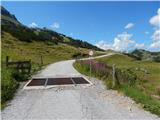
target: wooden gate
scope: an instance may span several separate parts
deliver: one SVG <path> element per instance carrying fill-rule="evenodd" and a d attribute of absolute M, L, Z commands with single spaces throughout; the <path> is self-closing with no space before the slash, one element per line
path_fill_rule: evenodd
<path fill-rule="evenodd" d="M 27 61 L 11 61 L 9 60 L 9 56 L 6 56 L 6 66 L 8 67 L 12 67 L 16 69 L 17 70 L 19 71 L 17 72 L 21 72 L 26 74 L 30 74 L 31 72 L 31 60 Z"/>

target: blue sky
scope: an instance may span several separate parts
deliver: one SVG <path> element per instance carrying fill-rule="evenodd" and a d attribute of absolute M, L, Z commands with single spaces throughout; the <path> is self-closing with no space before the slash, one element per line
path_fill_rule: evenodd
<path fill-rule="evenodd" d="M 159 19 L 158 22 L 158 26 L 156 23 L 157 21 L 153 17 L 160 16 L 157 12 L 160 6 L 158 2 L 127 2 L 85 2 L 80 2 L 2 2 L 2 5 L 13 14 L 17 17 L 19 21 L 28 26 L 32 26 L 45 27 L 52 29 L 58 32 L 63 33 L 74 38 L 76 38 L 87 41 L 102 48 L 107 49 L 124 50 L 128 50 L 136 47 L 143 48 L 155 51 L 160 50 L 160 42 L 159 38 L 154 39 L 154 33 L 159 36 Z M 151 22 L 152 17 L 153 18 L 153 22 Z"/>

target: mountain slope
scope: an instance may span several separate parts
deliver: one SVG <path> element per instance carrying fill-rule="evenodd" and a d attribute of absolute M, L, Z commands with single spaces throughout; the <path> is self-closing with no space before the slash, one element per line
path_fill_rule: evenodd
<path fill-rule="evenodd" d="M 11 35 L 11 34 L 4 32 L 2 34 L 2 62 L 6 62 L 5 61 L 7 55 L 13 60 L 27 60 L 31 59 L 31 60 L 33 64 L 33 70 L 35 65 L 35 67 L 37 67 L 41 65 L 41 55 L 43 59 L 43 64 L 45 65 L 56 62 L 62 60 L 71 59 L 77 55 L 86 56 L 88 52 L 88 49 L 83 48 L 79 48 L 79 49 L 72 46 L 61 43 L 57 44 L 59 45 L 54 45 L 51 43 L 47 43 L 40 41 L 34 41 L 29 43 L 21 41 Z"/>
<path fill-rule="evenodd" d="M 51 42 L 55 44 L 62 43 L 74 46 L 74 47 L 78 47 L 90 49 L 102 51 L 103 50 L 87 42 L 80 40 L 71 38 L 64 35 L 56 32 L 52 30 L 45 28 L 29 28 L 26 26 L 25 26 L 18 21 L 15 16 L 9 13 L 5 8 L 1 6 L 1 14 L 2 20 L 1 18 L 2 24 L 2 32 L 4 31 L 9 33 L 13 36 L 19 39 L 19 40 L 28 42 L 37 41 Z"/>
<path fill-rule="evenodd" d="M 8 24 L 9 22 L 13 23 L 17 25 L 18 25 L 22 24 L 17 20 L 15 16 L 11 14 L 2 6 L 0 6 L 1 8 L 1 24 L 3 25 L 4 24 Z"/>
<path fill-rule="evenodd" d="M 159 61 L 160 63 L 160 52 L 152 52 L 141 49 L 138 49 L 134 50 L 132 53 L 131 51 L 131 55 L 132 55 L 140 59 L 141 60 L 146 60 L 153 61 L 157 61 L 158 62 Z"/>

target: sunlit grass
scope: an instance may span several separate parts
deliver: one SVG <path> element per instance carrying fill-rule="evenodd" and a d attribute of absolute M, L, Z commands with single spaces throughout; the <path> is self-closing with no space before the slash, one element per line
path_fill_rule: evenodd
<path fill-rule="evenodd" d="M 144 87 L 146 92 L 152 94 L 157 95 L 157 91 L 156 91 L 160 86 L 160 63 L 156 62 L 146 61 L 138 61 L 132 58 L 125 55 L 118 54 L 120 55 L 113 55 L 109 57 L 97 59 L 97 60 L 105 63 L 109 65 L 115 64 L 117 68 L 123 69 L 125 68 L 130 69 L 135 73 L 136 73 L 139 79 L 139 83 L 140 82 L 142 81 L 141 85 L 143 86 L 141 87 Z M 144 72 L 146 71 L 147 73 Z M 143 82 L 144 81 L 146 82 Z"/>

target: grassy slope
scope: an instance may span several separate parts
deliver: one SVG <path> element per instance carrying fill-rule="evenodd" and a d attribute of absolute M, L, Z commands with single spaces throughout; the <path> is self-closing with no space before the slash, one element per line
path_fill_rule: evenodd
<path fill-rule="evenodd" d="M 30 42 L 24 42 L 20 41 L 12 36 L 8 33 L 4 33 L 4 36 L 2 33 L 2 61 L 4 61 L 7 54 L 9 56 L 14 60 L 30 59 L 34 62 L 33 63 L 39 64 L 40 62 L 40 56 L 43 56 L 43 60 L 45 65 L 51 63 L 56 62 L 62 60 L 72 59 L 72 56 L 78 52 L 84 53 L 87 54 L 89 50 L 84 48 L 78 48 L 68 45 L 60 43 L 57 45 L 51 44 L 53 43 L 49 44 L 43 42 L 37 41 L 39 42 L 34 41 L 29 43 Z M 100 55 L 104 54 L 104 52 L 98 51 L 97 50 L 95 55 Z"/>
<path fill-rule="evenodd" d="M 77 52 L 87 53 L 88 51 L 88 49 L 80 48 L 79 49 L 72 46 L 71 46 L 64 44 L 52 45 L 54 44 L 49 45 L 46 43 L 42 42 L 38 42 L 34 41 L 29 43 L 27 42 L 23 42 L 18 40 L 9 34 L 8 33 L 4 33 L 4 36 L 2 33 L 2 64 L 4 63 L 7 55 L 13 60 L 27 60 L 31 59 L 33 63 L 34 67 L 40 65 L 41 63 L 40 55 L 41 56 L 43 57 L 43 61 L 44 65 L 48 65 L 46 64 L 57 62 L 57 61 L 71 59 L 73 55 Z"/>
<path fill-rule="evenodd" d="M 3 19 L 14 23 L 15 24 L 21 24 L 19 23 L 15 20 L 12 18 L 2 15 L 1 14 L 1 19 Z"/>
<path fill-rule="evenodd" d="M 138 82 L 140 83 L 144 83 L 139 85 L 141 85 L 141 89 L 143 89 L 147 94 L 152 95 L 160 95 L 159 91 L 160 87 L 160 63 L 147 61 L 137 61 L 132 58 L 125 55 L 114 55 L 113 56 L 106 58 L 102 58 L 97 60 L 103 62 L 104 62 L 109 65 L 116 64 L 116 68 L 117 67 L 121 69 L 127 69 L 125 68 L 131 69 L 137 74 L 140 81 Z M 145 69 L 148 73 L 147 75 L 144 71 Z M 139 69 L 143 69 L 141 70 L 139 70 Z"/>
<path fill-rule="evenodd" d="M 137 103 L 141 103 L 144 108 L 149 111 L 160 116 L 160 101 L 156 98 L 152 96 L 155 95 L 159 97 L 160 97 L 160 89 L 159 91 L 160 85 L 160 63 L 153 62 L 137 61 L 132 58 L 125 55 L 120 55 L 116 54 L 109 57 L 97 59 L 97 61 L 100 61 L 106 63 L 106 64 L 112 66 L 110 65 L 116 64 L 116 67 L 122 69 L 132 69 L 137 76 L 138 76 L 138 80 L 135 86 L 133 87 L 131 87 L 128 85 L 123 84 L 116 88 L 118 90 L 122 92 L 126 95 L 134 99 Z M 77 63 L 74 63 L 74 67 L 80 72 L 83 74 L 88 75 L 89 75 L 89 69 L 86 69 L 88 68 L 80 65 L 79 62 L 75 62 Z M 136 70 L 136 68 L 140 68 L 146 70 L 150 74 L 145 74 L 145 72 L 140 70 Z M 93 75 L 95 73 L 92 73 L 92 75 L 99 78 L 99 76 Z M 107 79 L 106 80 L 105 78 L 104 83 L 106 83 Z M 112 79 L 111 75 L 109 79 Z"/>

